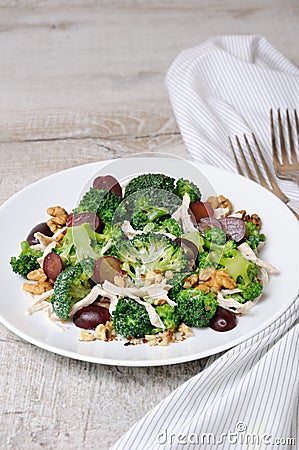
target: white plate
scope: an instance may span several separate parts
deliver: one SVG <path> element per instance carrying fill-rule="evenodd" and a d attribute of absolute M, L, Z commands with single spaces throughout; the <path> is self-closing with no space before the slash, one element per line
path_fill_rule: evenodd
<path fill-rule="evenodd" d="M 232 347 L 265 328 L 285 311 L 296 297 L 298 290 L 298 222 L 286 206 L 269 192 L 258 185 L 242 177 L 217 168 L 192 162 L 192 165 L 176 158 L 164 157 L 162 158 L 128 158 L 91 164 L 70 169 L 45 178 L 29 186 L 15 195 L 0 208 L 1 261 L 0 282 L 1 286 L 0 311 L 0 320 L 9 329 L 28 342 L 55 353 L 81 360 L 105 364 L 132 366 L 150 366 L 180 363 L 208 356 Z M 221 193 L 232 200 L 235 210 L 244 209 L 251 213 L 256 212 L 263 218 L 263 230 L 267 237 L 267 243 L 261 254 L 262 258 L 270 262 L 280 269 L 280 274 L 272 277 L 260 302 L 246 316 L 239 318 L 237 327 L 229 332 L 218 333 L 208 328 L 195 330 L 194 337 L 165 347 L 152 347 L 148 345 L 124 346 L 124 342 L 79 342 L 79 330 L 72 323 L 67 331 L 62 331 L 51 324 L 42 311 L 29 316 L 25 313 L 30 301 L 22 290 L 22 279 L 11 272 L 9 263 L 10 257 L 19 253 L 19 242 L 25 239 L 29 231 L 34 225 L 47 219 L 46 208 L 58 204 L 70 210 L 77 204 L 79 196 L 85 191 L 96 173 L 114 174 L 123 181 L 134 174 L 151 171 L 162 172 L 175 176 L 182 176 L 196 181 L 202 188 L 205 197 L 214 192 Z"/>

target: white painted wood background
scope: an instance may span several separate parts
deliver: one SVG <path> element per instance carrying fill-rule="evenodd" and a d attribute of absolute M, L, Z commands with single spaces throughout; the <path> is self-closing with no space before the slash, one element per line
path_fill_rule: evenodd
<path fill-rule="evenodd" d="M 132 0 L 0 0 L 0 203 L 27 185 L 51 173 L 73 166 L 103 159 L 120 157 L 129 153 L 151 151 L 187 155 L 172 113 L 164 84 L 164 77 L 171 62 L 182 49 L 195 45 L 215 35 L 234 33 L 261 33 L 298 66 L 299 4 L 297 0 L 256 0 L 252 1 L 222 0 L 164 0 L 160 1 Z M 58 450 L 79 449 L 106 450 L 132 425 L 150 409 L 183 382 L 203 369 L 204 360 L 164 367 L 142 368 L 109 367 L 67 359 L 31 346 L 0 325 L 1 370 L 0 375 L 0 448 L 24 450 L 41 448 Z"/>

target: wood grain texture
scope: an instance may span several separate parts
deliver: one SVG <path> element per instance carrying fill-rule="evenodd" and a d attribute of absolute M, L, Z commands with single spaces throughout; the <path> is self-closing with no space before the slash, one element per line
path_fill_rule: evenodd
<path fill-rule="evenodd" d="M 0 0 L 0 203 L 30 183 L 52 173 L 81 164 L 137 153 L 154 152 L 188 156 L 174 119 L 164 84 L 165 74 L 171 62 L 180 51 L 218 34 L 259 33 L 264 35 L 282 52 L 298 66 L 298 30 L 299 8 L 297 0 L 263 0 L 248 2 L 237 0 L 152 0 Z M 51 354 L 24 341 L 0 325 L 0 340 L 2 369 L 0 373 L 0 449 L 87 449 L 106 450 L 131 426 L 149 410 L 183 382 L 203 369 L 205 359 L 173 366 L 145 368 L 110 367 L 77 361 Z"/>
<path fill-rule="evenodd" d="M 168 102 L 166 90 L 163 83 L 167 69 L 174 58 L 183 49 L 197 44 L 215 35 L 230 33 L 262 33 L 281 51 L 287 50 L 287 56 L 294 62 L 298 61 L 297 43 L 298 1 L 279 1 L 250 2 L 226 1 L 202 1 L 174 2 L 168 1 L 160 2 L 134 1 L 122 2 L 96 1 L 86 6 L 82 0 L 77 2 L 27 1 L 16 2 L 17 7 L 9 7 L 9 2 L 3 2 L 0 17 L 0 51 L 1 59 L 0 112 L 14 111 L 25 111 L 24 121 L 29 110 L 47 110 L 53 113 L 62 108 L 67 110 L 97 108 L 101 111 L 115 103 L 142 108 L 149 104 L 155 109 Z"/>

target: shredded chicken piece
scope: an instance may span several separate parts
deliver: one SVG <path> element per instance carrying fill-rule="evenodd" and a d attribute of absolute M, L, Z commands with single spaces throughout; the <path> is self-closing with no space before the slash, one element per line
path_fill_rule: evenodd
<path fill-rule="evenodd" d="M 146 308 L 152 325 L 160 328 L 164 328 L 164 325 L 159 316 L 156 312 L 154 307 L 149 303 L 141 300 L 141 298 L 147 297 L 154 298 L 161 298 L 166 300 L 171 301 L 167 296 L 167 292 L 160 288 L 159 289 L 159 285 L 152 285 L 141 288 L 134 288 L 136 287 L 129 288 L 116 286 L 106 280 L 103 284 L 103 289 L 107 294 L 111 294 L 115 295 L 119 297 L 123 297 L 127 296 L 133 299 L 138 303 L 142 305 Z M 151 287 L 158 287 L 158 290 Z"/>
<path fill-rule="evenodd" d="M 251 309 L 257 302 L 261 296 L 257 297 L 254 301 L 247 301 L 246 303 L 242 304 L 238 302 L 232 298 L 225 298 L 220 291 L 217 295 L 217 300 L 220 306 L 233 312 L 237 314 L 247 314 Z"/>
<path fill-rule="evenodd" d="M 34 236 L 40 243 L 45 248 L 54 240 L 53 237 L 47 236 L 40 232 L 36 232 L 35 234 L 34 232 Z"/>
<path fill-rule="evenodd" d="M 50 310 L 52 305 L 47 301 L 45 300 L 38 303 L 33 306 L 32 306 L 27 310 L 27 314 L 29 309 L 30 310 L 30 314 L 29 312 L 30 316 L 31 314 L 40 310 L 47 311 L 49 307 L 50 308 Z"/>
<path fill-rule="evenodd" d="M 57 240 L 57 239 L 67 228 L 68 227 L 64 227 L 59 229 L 53 234 L 52 238 L 53 240 Z"/>
<path fill-rule="evenodd" d="M 182 203 L 178 209 L 172 214 L 172 218 L 174 218 L 177 222 L 181 222 L 184 233 L 188 233 L 196 231 L 198 231 L 195 227 L 188 212 L 190 203 L 190 198 L 189 196 L 186 192 L 183 197 L 183 199 Z"/>
<path fill-rule="evenodd" d="M 277 268 L 271 264 L 258 258 L 254 252 L 247 243 L 243 243 L 237 247 L 244 257 L 250 261 L 255 263 L 258 266 L 267 270 L 268 272 L 273 273 L 279 273 L 279 272 Z"/>
<path fill-rule="evenodd" d="M 219 219 L 225 217 L 229 215 L 231 211 L 229 207 L 224 208 L 220 207 L 214 210 L 214 216 L 212 216 L 216 219 Z"/>
<path fill-rule="evenodd" d="M 162 299 L 166 301 L 170 306 L 175 306 L 178 304 L 172 300 L 168 297 L 168 291 L 170 288 L 170 286 L 166 284 L 162 284 L 158 285 L 159 284 L 155 284 L 149 286 L 145 288 L 149 298 L 156 299 Z M 163 290 L 162 291 L 162 286 L 164 286 Z"/>
<path fill-rule="evenodd" d="M 82 299 L 73 305 L 70 311 L 69 318 L 73 317 L 76 312 L 80 309 L 91 304 L 92 303 L 96 300 L 99 295 L 107 297 L 111 299 L 111 295 L 104 290 L 100 284 L 94 286 L 90 292 Z"/>
<path fill-rule="evenodd" d="M 38 310 L 39 310 L 44 308 L 39 308 L 38 305 L 48 299 L 54 292 L 54 290 L 53 289 L 45 292 L 40 295 L 30 295 L 31 300 L 33 300 L 33 302 L 27 310 L 27 314 L 29 315 Z M 53 306 L 48 302 L 46 302 L 48 306 Z"/>
<path fill-rule="evenodd" d="M 142 298 L 149 297 L 153 299 L 158 298 L 165 299 L 170 306 L 176 306 L 175 302 L 168 298 L 168 291 L 171 286 L 167 284 L 165 279 L 159 284 L 152 284 L 148 286 L 138 287 L 123 287 L 117 286 L 111 283 L 106 280 L 102 286 L 104 290 L 108 293 L 124 297 L 126 296 L 131 297 L 137 297 Z"/>
<path fill-rule="evenodd" d="M 43 263 L 45 258 L 48 254 L 52 252 L 53 248 L 55 248 L 57 244 L 57 242 L 55 241 L 51 241 L 45 248 L 42 256 L 39 258 L 37 260 L 40 265 L 40 267 L 43 267 Z"/>
<path fill-rule="evenodd" d="M 261 267 L 259 268 L 260 272 L 260 280 L 262 284 L 263 288 L 264 287 L 268 284 L 269 280 L 269 276 L 267 270 L 265 268 Z"/>
<path fill-rule="evenodd" d="M 173 234 L 161 231 L 156 231 L 153 233 L 157 234 L 161 234 L 164 235 L 172 240 L 174 240 L 178 237 L 174 235 Z"/>
<path fill-rule="evenodd" d="M 229 295 L 242 292 L 241 289 L 237 288 L 233 289 L 222 289 L 220 292 L 224 297 L 228 295 Z"/>
<path fill-rule="evenodd" d="M 162 321 L 157 313 L 155 309 L 151 304 L 141 300 L 139 297 L 135 297 L 134 300 L 138 303 L 144 306 L 149 316 L 150 321 L 153 326 L 156 327 L 164 329 L 165 327 Z"/>
<path fill-rule="evenodd" d="M 102 255 L 103 255 L 110 249 L 113 244 L 113 240 L 111 238 L 105 245 L 102 249 L 102 253 L 101 251 Z"/>
<path fill-rule="evenodd" d="M 125 220 L 122 225 L 121 228 L 126 237 L 128 237 L 129 240 L 133 239 L 136 235 L 138 235 L 142 234 L 142 231 L 140 230 L 135 230 L 131 225 L 129 221 Z"/>
<path fill-rule="evenodd" d="M 112 314 L 115 310 L 118 302 L 118 297 L 111 294 L 110 295 L 110 299 L 109 312 L 111 316 Z"/>
<path fill-rule="evenodd" d="M 34 236 L 39 242 L 38 244 L 32 245 L 29 247 L 32 249 L 41 251 L 45 251 L 49 245 L 49 249 L 51 244 L 53 244 L 53 248 L 56 246 L 58 241 L 56 240 L 66 228 L 65 226 L 63 229 L 59 229 L 53 236 L 47 236 L 40 232 L 35 232 Z"/>
<path fill-rule="evenodd" d="M 121 228 L 125 235 L 129 240 L 132 240 L 136 235 L 140 235 L 144 232 L 141 230 L 135 230 L 132 226 L 129 221 L 125 220 L 122 225 Z M 160 231 L 156 231 L 155 234 L 162 234 L 168 237 L 173 240 L 177 239 L 176 238 L 173 234 L 165 232 Z"/>

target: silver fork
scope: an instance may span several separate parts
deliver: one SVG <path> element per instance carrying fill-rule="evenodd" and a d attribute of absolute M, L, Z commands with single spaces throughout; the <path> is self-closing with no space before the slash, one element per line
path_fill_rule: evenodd
<path fill-rule="evenodd" d="M 238 149 L 243 161 L 244 165 L 246 169 L 247 175 L 250 179 L 261 184 L 265 188 L 272 192 L 286 204 L 296 217 L 299 221 L 299 214 L 295 211 L 288 205 L 289 199 L 281 190 L 275 180 L 270 170 L 269 169 L 261 150 L 254 133 L 252 133 L 252 137 L 259 157 L 260 162 L 265 172 L 267 179 L 262 172 L 259 166 L 253 153 L 246 134 L 243 135 L 255 172 L 253 173 L 244 153 L 238 136 L 234 136 L 236 140 Z M 246 176 L 238 160 L 231 138 L 229 136 L 229 140 L 239 174 Z"/>
<path fill-rule="evenodd" d="M 279 178 L 291 180 L 295 182 L 299 185 L 299 162 L 296 154 L 294 134 L 299 146 L 299 123 L 296 110 L 294 110 L 295 131 L 292 127 L 290 116 L 288 109 L 286 109 L 286 118 L 288 134 L 289 147 L 290 153 L 289 151 L 290 161 L 287 154 L 287 144 L 285 138 L 280 110 L 278 108 L 277 115 L 278 129 L 279 133 L 280 151 L 281 161 L 279 158 L 279 152 L 275 135 L 275 126 L 273 112 L 271 108 L 270 113 L 270 120 L 271 130 L 272 146 L 274 166 L 276 174 Z"/>

